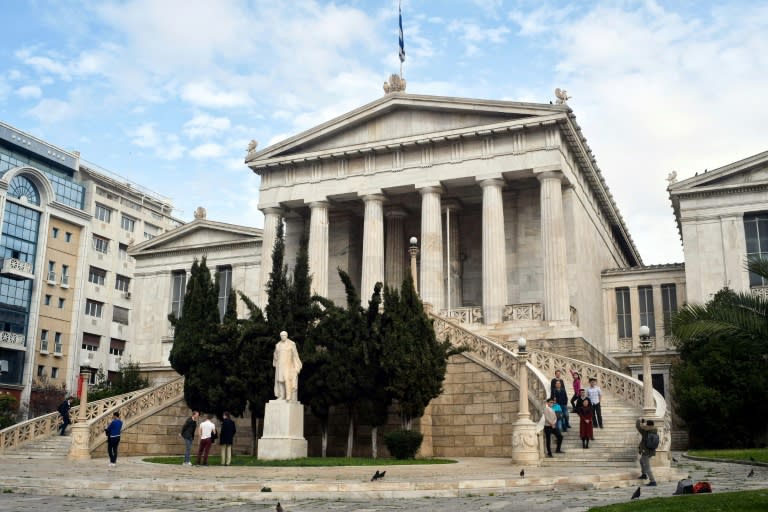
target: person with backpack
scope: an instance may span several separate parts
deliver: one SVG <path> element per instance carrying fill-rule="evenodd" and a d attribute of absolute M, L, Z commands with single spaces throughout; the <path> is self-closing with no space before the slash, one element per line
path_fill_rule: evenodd
<path fill-rule="evenodd" d="M 67 426 L 71 424 L 70 413 L 72 398 L 73 397 L 69 396 L 58 406 L 58 411 L 61 416 L 61 426 L 59 427 L 61 436 L 64 436 Z"/>
<path fill-rule="evenodd" d="M 649 480 L 647 486 L 657 486 L 651 467 L 650 458 L 656 455 L 656 450 L 659 446 L 660 442 L 658 431 L 653 420 L 647 420 L 640 418 L 636 420 L 636 428 L 641 435 L 640 445 L 639 443 L 640 463 L 642 473 L 639 478 Z"/>

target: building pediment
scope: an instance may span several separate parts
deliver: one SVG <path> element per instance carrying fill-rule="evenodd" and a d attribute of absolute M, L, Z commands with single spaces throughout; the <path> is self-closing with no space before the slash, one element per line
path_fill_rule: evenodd
<path fill-rule="evenodd" d="M 401 93 L 389 95 L 260 151 L 250 151 L 245 162 L 255 170 L 265 163 L 309 154 L 314 155 L 350 148 L 363 148 L 368 145 L 374 146 L 387 141 L 427 138 L 431 134 L 476 128 L 529 118 L 550 116 L 567 112 L 567 106 L 534 104 L 528 103 L 414 95 Z"/>
<path fill-rule="evenodd" d="M 171 252 L 202 247 L 226 246 L 247 243 L 254 243 L 261 240 L 262 229 L 211 221 L 206 219 L 197 219 L 189 223 L 132 247 L 128 250 L 130 255 L 137 258 L 147 255 L 163 252 Z"/>

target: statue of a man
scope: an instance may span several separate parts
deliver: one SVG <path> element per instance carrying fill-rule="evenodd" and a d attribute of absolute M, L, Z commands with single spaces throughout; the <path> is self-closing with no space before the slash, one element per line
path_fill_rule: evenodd
<path fill-rule="evenodd" d="M 298 381 L 298 376 L 301 369 L 302 365 L 295 343 L 289 339 L 286 331 L 280 333 L 280 340 L 276 345 L 273 358 L 273 365 L 275 368 L 275 379 L 274 392 L 277 398 L 289 401 L 297 401 Z"/>

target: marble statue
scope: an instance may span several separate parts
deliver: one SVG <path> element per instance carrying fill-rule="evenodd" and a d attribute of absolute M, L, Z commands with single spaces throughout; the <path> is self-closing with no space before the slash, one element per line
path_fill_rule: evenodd
<path fill-rule="evenodd" d="M 278 399 L 296 402 L 298 389 L 298 375 L 302 368 L 302 364 L 295 343 L 289 339 L 286 331 L 280 332 L 280 340 L 276 345 L 273 358 L 273 365 L 275 368 L 275 378 L 274 393 Z"/>
<path fill-rule="evenodd" d="M 557 99 L 556 102 L 558 105 L 562 105 L 567 104 L 567 101 L 572 98 L 572 97 L 568 95 L 566 90 L 561 90 L 560 88 L 556 88 L 555 91 L 555 95 Z"/>

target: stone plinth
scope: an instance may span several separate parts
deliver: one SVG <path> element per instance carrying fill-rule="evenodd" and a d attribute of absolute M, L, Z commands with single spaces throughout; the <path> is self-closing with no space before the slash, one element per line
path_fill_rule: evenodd
<path fill-rule="evenodd" d="M 291 402 L 280 399 L 276 399 L 266 403 L 263 436 L 259 439 L 257 458 L 263 460 L 273 460 L 292 459 L 306 457 L 308 452 L 308 444 L 304 436 L 304 408 L 300 402 Z"/>

